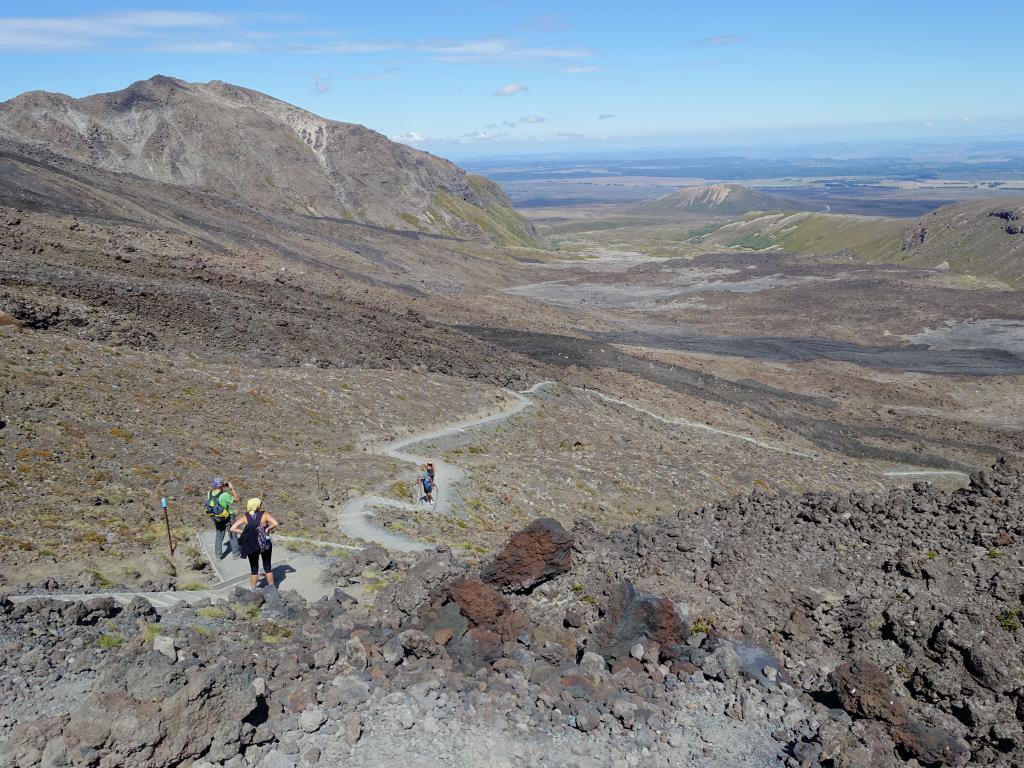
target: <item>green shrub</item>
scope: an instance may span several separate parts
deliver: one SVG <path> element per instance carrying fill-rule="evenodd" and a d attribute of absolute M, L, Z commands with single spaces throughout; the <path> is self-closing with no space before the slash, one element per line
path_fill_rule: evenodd
<path fill-rule="evenodd" d="M 1021 611 L 1018 609 L 1010 609 L 1000 613 L 997 617 L 1001 627 L 1005 630 L 1011 632 L 1017 631 L 1021 626 L 1019 620 Z"/>
<path fill-rule="evenodd" d="M 103 574 L 99 570 L 91 569 L 86 572 L 91 575 L 95 580 L 97 588 L 106 589 L 114 586 L 114 583 Z M 106 541 L 105 536 L 102 541 Z"/>
<path fill-rule="evenodd" d="M 160 623 L 147 623 L 147 624 L 143 632 L 143 641 L 150 644 L 159 633 L 160 635 L 161 627 Z"/>
<path fill-rule="evenodd" d="M 266 622 L 262 627 L 261 638 L 264 642 L 272 644 L 280 643 L 287 639 L 292 637 L 293 633 L 291 629 L 275 622 Z"/>
<path fill-rule="evenodd" d="M 103 649 L 110 649 L 118 647 L 124 643 L 124 637 L 119 634 L 113 633 L 104 633 L 97 638 L 97 645 Z"/>
<path fill-rule="evenodd" d="M 691 625 L 691 632 L 694 634 L 709 633 L 713 628 L 713 623 L 708 617 L 697 617 Z"/>
<path fill-rule="evenodd" d="M 236 603 L 232 606 L 237 618 L 248 621 L 254 621 L 259 618 L 261 611 L 260 606 L 250 603 L 244 604 Z"/>
<path fill-rule="evenodd" d="M 226 613 L 224 609 L 218 606 L 204 606 L 195 610 L 198 616 L 209 619 L 222 619 L 226 617 Z"/>

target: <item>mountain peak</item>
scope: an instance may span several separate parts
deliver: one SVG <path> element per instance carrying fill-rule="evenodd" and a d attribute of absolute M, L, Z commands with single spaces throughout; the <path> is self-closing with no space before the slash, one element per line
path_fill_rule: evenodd
<path fill-rule="evenodd" d="M 127 173 L 164 183 L 200 189 L 239 200 L 265 210 L 283 210 L 315 216 L 347 219 L 386 227 L 494 241 L 505 244 L 532 244 L 538 236 L 530 223 L 511 210 L 510 200 L 498 187 L 481 179 L 475 180 L 451 162 L 395 142 L 363 126 L 327 119 L 262 93 L 225 82 L 191 83 L 164 75 L 156 75 L 119 91 L 78 98 L 36 91 L 0 104 L 0 134 L 25 142 L 44 145 L 59 154 L 117 173 Z"/>

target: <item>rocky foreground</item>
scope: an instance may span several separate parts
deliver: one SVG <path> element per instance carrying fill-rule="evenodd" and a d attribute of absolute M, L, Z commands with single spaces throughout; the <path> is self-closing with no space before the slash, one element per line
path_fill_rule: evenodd
<path fill-rule="evenodd" d="M 288 593 L 238 591 L 222 604 L 168 609 L 159 614 L 142 599 L 123 609 L 102 595 L 87 603 L 61 603 L 43 596 L 23 602 L 0 601 L 0 766 L 256 766 L 355 765 L 554 766 L 770 766 L 1015 765 L 1024 761 L 1021 631 L 1024 473 L 1002 461 L 957 492 L 940 492 L 924 484 L 882 495 L 774 497 L 761 493 L 602 536 L 583 521 L 567 532 L 555 520 L 539 520 L 513 536 L 504 550 L 479 571 L 469 570 L 445 550 L 398 562 L 378 548 L 333 564 L 334 596 L 311 605 Z M 369 567 L 387 576 L 373 606 L 357 605 L 343 589 Z"/>

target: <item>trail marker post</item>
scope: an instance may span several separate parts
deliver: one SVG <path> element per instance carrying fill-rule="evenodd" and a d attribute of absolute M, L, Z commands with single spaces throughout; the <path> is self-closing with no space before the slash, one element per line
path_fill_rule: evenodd
<path fill-rule="evenodd" d="M 167 497 L 161 497 L 161 505 L 164 516 L 170 555 L 173 559 L 174 551 L 173 541 L 170 530 L 168 513 L 167 508 Z"/>

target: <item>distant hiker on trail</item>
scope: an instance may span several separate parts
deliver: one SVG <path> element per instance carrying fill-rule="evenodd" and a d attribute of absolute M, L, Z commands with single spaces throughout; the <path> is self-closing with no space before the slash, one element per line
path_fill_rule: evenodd
<path fill-rule="evenodd" d="M 435 469 L 433 463 L 428 462 L 424 466 L 424 472 L 421 479 L 421 483 L 423 490 L 423 499 L 429 504 L 433 504 L 433 494 L 436 488 L 435 475 Z"/>
<path fill-rule="evenodd" d="M 213 521 L 215 526 L 214 554 L 219 559 L 224 559 L 229 552 L 239 557 L 238 552 L 237 537 L 233 532 L 229 532 L 229 546 L 226 553 L 223 548 L 225 532 L 230 524 L 232 515 L 231 505 L 238 502 L 238 497 L 231 482 L 216 476 L 211 482 L 212 490 L 208 492 L 206 511 Z"/>
<path fill-rule="evenodd" d="M 278 521 L 263 509 L 262 502 L 260 498 L 249 498 L 246 503 L 247 511 L 236 519 L 230 530 L 234 533 L 240 534 L 238 540 L 241 555 L 247 557 L 249 561 L 251 577 L 250 582 L 252 590 L 257 587 L 259 573 L 259 562 L 261 558 L 267 586 L 274 587 L 275 583 L 272 567 L 272 542 L 269 533 L 279 525 Z"/>

